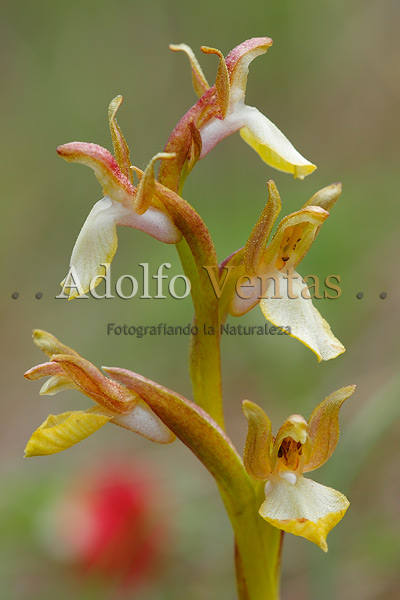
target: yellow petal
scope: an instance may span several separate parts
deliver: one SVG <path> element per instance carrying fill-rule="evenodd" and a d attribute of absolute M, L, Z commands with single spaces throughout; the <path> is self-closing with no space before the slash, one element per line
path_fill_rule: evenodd
<path fill-rule="evenodd" d="M 309 458 L 304 467 L 304 472 L 310 471 L 320 467 L 326 462 L 335 450 L 339 437 L 339 412 L 344 401 L 354 393 L 356 386 L 351 385 L 342 388 L 331 394 L 320 403 L 314 410 L 310 417 L 308 424 L 308 432 L 311 439 L 311 453 Z"/>
<path fill-rule="evenodd" d="M 282 269 L 295 268 L 303 258 L 308 251 L 316 236 L 321 226 L 328 217 L 329 213 L 321 207 L 315 206 L 309 206 L 302 209 L 283 218 L 279 224 L 276 232 L 266 250 L 264 257 L 265 264 L 275 266 L 280 270 Z"/>
<path fill-rule="evenodd" d="M 318 206 L 308 206 L 291 214 L 281 220 L 273 237 L 264 254 L 264 261 L 266 265 L 273 266 L 280 270 L 282 269 L 295 268 L 307 253 L 317 234 L 322 224 L 329 216 L 329 212 Z"/>
<path fill-rule="evenodd" d="M 272 436 L 270 420 L 264 411 L 255 403 L 245 400 L 242 404 L 243 411 L 248 421 L 248 431 L 245 445 L 243 461 L 248 474 L 255 479 L 266 480 L 270 472 L 270 457 Z"/>
<path fill-rule="evenodd" d="M 111 417 L 84 411 L 73 411 L 64 413 L 57 415 L 49 415 L 45 421 L 32 435 L 26 447 L 25 452 L 25 457 L 53 454 L 64 450 L 81 441 L 99 429 L 109 421 Z"/>
<path fill-rule="evenodd" d="M 110 131 L 113 143 L 114 152 L 116 160 L 121 171 L 133 185 L 133 174 L 131 168 L 130 155 L 129 148 L 116 119 L 116 114 L 123 101 L 123 97 L 118 94 L 110 103 L 108 113 Z"/>
<path fill-rule="evenodd" d="M 245 105 L 240 101 L 229 108 L 227 115 L 223 120 L 214 117 L 210 120 L 200 129 L 202 140 L 202 146 L 201 159 L 219 142 L 239 130 L 242 137 L 260 156 L 262 160 L 277 170 L 293 174 L 295 178 L 303 178 L 315 170 L 316 166 L 303 157 L 279 129 L 256 108 Z"/>
<path fill-rule="evenodd" d="M 328 548 L 326 538 L 331 529 L 342 519 L 349 505 L 347 498 L 339 492 L 331 488 L 324 486 L 304 477 L 300 477 L 293 483 L 295 476 L 290 481 L 288 477 L 278 477 L 266 483 L 265 490 L 266 498 L 259 511 L 260 515 L 273 526 L 295 535 L 304 537 L 313 542 L 326 552 Z"/>
<path fill-rule="evenodd" d="M 318 206 L 329 212 L 333 206 L 338 200 L 341 194 L 342 190 L 342 183 L 334 183 L 330 185 L 323 188 L 314 194 L 307 202 L 303 207 L 312 206 Z"/>
<path fill-rule="evenodd" d="M 273 273 L 279 284 L 279 294 L 274 289 L 274 283 L 269 279 L 266 286 L 266 298 L 260 299 L 260 306 L 265 318 L 273 324 L 285 330 L 308 347 L 316 354 L 318 361 L 332 359 L 344 352 L 345 348 L 333 334 L 328 323 L 322 317 L 318 311 L 313 305 L 301 276 L 294 271 L 286 275 L 280 271 L 274 270 Z M 281 298 L 271 298 L 275 295 L 281 295 Z"/>
<path fill-rule="evenodd" d="M 263 259 L 268 240 L 282 205 L 279 193 L 274 182 L 271 179 L 268 183 L 268 200 L 265 207 L 260 216 L 249 237 L 244 250 L 244 261 L 246 269 L 246 273 L 252 275 L 256 274 L 259 270 Z"/>
<path fill-rule="evenodd" d="M 219 105 L 222 118 L 225 118 L 229 107 L 230 97 L 230 88 L 229 75 L 225 59 L 222 53 L 218 49 L 202 46 L 201 51 L 207 54 L 216 54 L 220 59 L 215 85 Z"/>
<path fill-rule="evenodd" d="M 194 90 L 196 94 L 200 99 L 203 95 L 210 87 L 204 74 L 192 49 L 188 45 L 184 44 L 180 44 L 176 45 L 169 45 L 170 50 L 174 51 L 182 51 L 186 54 L 189 59 L 192 72 L 192 81 Z"/>
<path fill-rule="evenodd" d="M 262 160 L 275 169 L 285 172 L 293 174 L 295 178 L 303 179 L 315 170 L 316 166 L 303 157 L 294 147 L 281 131 L 266 117 L 256 108 L 243 105 L 236 110 L 236 118 L 240 118 L 242 125 L 240 132 L 241 137 L 258 153 Z"/>
<path fill-rule="evenodd" d="M 41 350 L 48 356 L 50 357 L 56 354 L 69 354 L 79 356 L 77 352 L 65 345 L 60 342 L 56 337 L 49 333 L 43 330 L 35 329 L 33 332 L 33 340 L 36 346 Z"/>
<path fill-rule="evenodd" d="M 172 160 L 177 156 L 173 153 L 159 153 L 152 157 L 141 178 L 139 186 L 138 186 L 134 200 L 134 210 L 138 215 L 142 215 L 147 211 L 151 204 L 155 190 L 155 182 L 154 165 L 157 160 Z"/>
<path fill-rule="evenodd" d="M 302 452 L 309 454 L 309 437 L 307 431 L 307 423 L 303 417 L 299 415 L 291 415 L 283 424 L 280 428 L 275 438 L 271 454 L 271 469 L 275 469 L 278 458 L 280 448 L 282 443 L 285 438 L 292 438 L 296 442 L 300 442 L 302 446 Z"/>

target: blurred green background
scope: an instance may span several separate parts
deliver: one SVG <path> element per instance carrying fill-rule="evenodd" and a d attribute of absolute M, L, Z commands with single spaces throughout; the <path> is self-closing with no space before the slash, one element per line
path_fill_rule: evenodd
<path fill-rule="evenodd" d="M 107 104 L 118 93 L 126 98 L 118 118 L 130 145 L 133 163 L 143 168 L 151 156 L 162 149 L 177 120 L 195 101 L 186 57 L 169 52 L 167 44 L 186 42 L 199 54 L 200 44 L 217 47 L 225 53 L 249 37 L 270 35 L 275 45 L 251 66 L 246 100 L 278 125 L 302 154 L 319 166 L 303 183 L 267 167 L 237 134 L 224 141 L 194 169 L 183 195 L 196 207 L 209 227 L 221 259 L 244 243 L 266 200 L 266 181 L 273 177 L 281 193 L 285 214 L 297 209 L 320 188 L 334 181 L 343 181 L 343 195 L 299 271 L 303 274 L 341 275 L 342 297 L 315 303 L 348 351 L 337 360 L 319 365 L 311 352 L 290 337 L 232 337 L 223 339 L 223 371 L 229 434 L 241 450 L 247 429 L 239 404 L 246 397 L 263 405 L 277 428 L 292 411 L 307 416 L 324 396 L 343 385 L 358 383 L 358 390 L 342 411 L 340 445 L 329 463 L 314 475 L 316 480 L 341 490 L 352 500 L 347 516 L 330 535 L 327 555 L 303 539 L 286 535 L 283 558 L 282 597 L 288 600 L 393 600 L 398 597 L 399 531 L 399 340 L 398 226 L 400 215 L 398 192 L 400 82 L 398 77 L 400 4 L 395 0 L 339 0 L 335 2 L 274 0 L 235 2 L 207 0 L 194 4 L 176 0 L 59 2 L 2 0 L 0 34 L 2 73 L 1 115 L 2 217 L 2 384 L 0 453 L 0 597 L 12 600 L 67 598 L 102 599 L 125 597 L 111 582 L 82 579 L 43 544 L 43 516 L 85 472 L 116 457 L 131 457 L 148 469 L 157 485 L 157 510 L 169 526 L 159 566 L 141 587 L 126 594 L 144 600 L 163 600 L 181 598 L 231 600 L 234 596 L 231 531 L 212 479 L 179 442 L 162 448 L 116 427 L 107 427 L 70 451 L 48 458 L 23 460 L 23 449 L 31 433 L 49 414 L 88 406 L 88 400 L 71 391 L 52 397 L 38 397 L 39 386 L 25 381 L 21 373 L 43 359 L 30 340 L 32 328 L 47 329 L 96 364 L 126 366 L 190 397 L 186 337 L 137 338 L 107 335 L 107 324 L 187 324 L 191 318 L 191 300 L 55 300 L 79 229 L 101 191 L 90 170 L 66 164 L 54 152 L 59 144 L 74 140 L 95 142 L 112 149 L 107 126 Z M 172 262 L 174 274 L 182 272 L 175 251 L 138 232 L 119 228 L 119 250 L 112 266 L 114 280 L 124 273 L 140 276 L 139 262 L 149 262 L 154 269 L 162 262 Z M 218 63 L 213 56 L 199 57 L 209 80 L 213 81 Z M 240 323 L 263 323 L 261 312 L 256 308 Z"/>

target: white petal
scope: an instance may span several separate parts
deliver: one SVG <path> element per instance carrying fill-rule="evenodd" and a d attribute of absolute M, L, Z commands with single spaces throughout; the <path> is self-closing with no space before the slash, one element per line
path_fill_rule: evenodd
<path fill-rule="evenodd" d="M 62 283 L 63 291 L 69 293 L 69 299 L 85 294 L 102 280 L 96 282 L 97 278 L 104 275 L 115 254 L 118 244 L 116 225 L 123 225 L 144 231 L 159 240 L 168 243 L 175 243 L 180 240 L 181 235 L 168 216 L 161 210 L 151 207 L 142 215 L 137 215 L 134 210 L 106 196 L 95 204 L 87 218 L 80 232 L 72 252 L 69 275 Z"/>
<path fill-rule="evenodd" d="M 259 303 L 259 297 L 261 293 L 260 279 L 256 276 L 250 276 L 245 278 L 242 285 L 238 285 L 235 289 L 229 306 L 229 312 L 234 316 L 241 316 L 247 313 Z"/>
<path fill-rule="evenodd" d="M 339 522 L 344 515 L 349 505 L 347 498 L 340 492 L 300 476 L 294 484 L 292 480 L 276 476 L 266 483 L 265 490 L 266 498 L 259 511 L 261 516 L 274 526 L 286 531 L 306 538 L 320 546 L 323 550 L 327 551 L 326 537 L 331 529 Z"/>
<path fill-rule="evenodd" d="M 266 319 L 275 325 L 284 329 L 290 327 L 290 335 L 299 340 L 315 353 L 319 361 L 332 359 L 344 352 L 345 348 L 333 334 L 328 323 L 324 320 L 308 296 L 307 287 L 300 275 L 292 270 L 292 289 L 288 290 L 288 282 L 287 275 L 275 269 L 272 274 L 279 282 L 279 289 L 275 293 L 282 298 L 271 298 L 275 295 L 274 282 L 269 278 L 266 287 L 266 298 L 260 300 L 260 307 Z"/>
<path fill-rule="evenodd" d="M 80 232 L 72 252 L 70 263 L 73 273 L 73 281 L 64 280 L 62 284 L 70 299 L 86 293 L 96 285 L 90 283 L 95 281 L 100 275 L 104 275 L 105 268 L 102 263 L 110 264 L 116 251 L 118 243 L 116 231 L 116 223 L 122 209 L 126 210 L 120 203 L 112 201 L 109 197 L 105 197 L 96 203 L 87 218 Z"/>
<path fill-rule="evenodd" d="M 234 111 L 229 112 L 223 120 L 215 118 L 211 119 L 205 126 L 200 129 L 202 144 L 202 150 L 200 158 L 202 158 L 223 139 L 233 133 L 240 130 L 245 125 L 243 121 L 243 116 L 241 112 L 233 110 Z"/>
<path fill-rule="evenodd" d="M 126 210 L 118 219 L 117 224 L 131 227 L 143 231 L 156 239 L 165 243 L 174 244 L 180 241 L 182 236 L 178 229 L 174 225 L 170 217 L 159 209 L 153 207 L 149 207 L 144 214 L 139 215 L 133 211 Z"/>
<path fill-rule="evenodd" d="M 229 135 L 239 130 L 243 139 L 254 149 L 267 164 L 281 171 L 288 172 L 301 179 L 315 170 L 315 166 L 302 156 L 280 130 L 256 108 L 250 107 L 239 100 L 230 110 L 224 120 L 213 118 L 204 127 L 200 129 L 202 141 L 202 159 L 216 144 Z"/>
<path fill-rule="evenodd" d="M 145 437 L 154 442 L 161 443 L 169 443 L 175 440 L 175 436 L 149 407 L 143 402 L 138 402 L 138 403 L 130 414 L 122 415 L 116 415 L 114 414 L 111 422 L 137 433 Z"/>

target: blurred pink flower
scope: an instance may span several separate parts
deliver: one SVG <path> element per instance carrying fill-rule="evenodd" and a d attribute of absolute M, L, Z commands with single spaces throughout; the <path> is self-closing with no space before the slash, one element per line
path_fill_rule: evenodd
<path fill-rule="evenodd" d="M 156 510 L 155 498 L 159 496 L 156 492 L 156 485 L 143 468 L 125 461 L 118 464 L 109 462 L 100 469 L 83 472 L 64 495 L 61 500 L 49 509 L 46 519 L 44 532 L 47 546 L 52 556 L 81 570 L 86 576 L 93 575 L 112 580 L 126 586 L 137 585 L 144 582 L 154 570 L 160 558 L 161 550 L 167 539 L 167 530 L 165 517 Z"/>

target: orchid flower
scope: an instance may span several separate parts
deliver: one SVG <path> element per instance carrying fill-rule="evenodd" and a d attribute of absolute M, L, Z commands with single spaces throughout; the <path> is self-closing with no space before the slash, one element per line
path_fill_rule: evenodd
<path fill-rule="evenodd" d="M 46 376 L 51 376 L 40 389 L 40 394 L 53 395 L 65 389 L 76 389 L 93 400 L 97 404 L 85 410 L 72 411 L 49 416 L 32 435 L 25 449 L 25 457 L 53 454 L 66 449 L 88 437 L 107 423 L 110 422 L 135 432 L 155 442 L 168 444 L 176 438 L 140 397 L 139 395 L 105 376 L 92 364 L 52 335 L 42 330 L 35 330 L 33 336 L 34 344 L 49 357 L 49 361 L 36 366 L 25 372 L 25 377 L 30 380 L 37 380 Z"/>
<path fill-rule="evenodd" d="M 343 403 L 355 391 L 355 386 L 348 386 L 338 390 L 330 395 L 313 410 L 308 423 L 299 415 L 293 415 L 286 420 L 279 430 L 275 439 L 271 434 L 271 423 L 267 415 L 258 405 L 247 400 L 243 402 L 243 410 L 248 422 L 248 433 L 244 453 L 244 462 L 246 470 L 252 478 L 265 481 L 265 500 L 258 511 L 261 517 L 278 529 L 304 537 L 318 545 L 322 550 L 327 551 L 326 537 L 331 530 L 343 517 L 349 505 L 347 498 L 339 492 L 302 476 L 303 474 L 318 468 L 326 462 L 335 450 L 339 436 L 339 412 Z"/>
<path fill-rule="evenodd" d="M 225 58 L 219 50 L 203 46 L 201 50 L 207 54 L 216 54 L 219 58 L 219 65 L 215 85 L 210 87 L 191 48 L 185 44 L 171 45 L 172 51 L 183 51 L 189 58 L 192 71 L 193 88 L 200 99 L 184 116 L 173 131 L 164 151 L 176 153 L 175 166 L 171 163 L 162 163 L 160 171 L 160 181 L 166 185 L 171 184 L 173 180 L 172 173 L 173 169 L 183 173 L 184 178 L 196 161 L 207 155 L 214 146 L 227 136 L 238 131 L 243 139 L 258 153 L 262 160 L 272 167 L 301 179 L 315 170 L 316 166 L 303 157 L 279 129 L 256 108 L 248 106 L 245 102 L 248 68 L 253 59 L 267 52 L 273 42 L 267 37 L 249 39 L 236 47 Z"/>
<path fill-rule="evenodd" d="M 116 225 L 122 225 L 143 231 L 160 241 L 170 244 L 177 243 L 182 237 L 161 202 L 155 198 L 143 204 L 143 186 L 134 187 L 129 149 L 116 120 L 116 113 L 123 100 L 122 96 L 117 96 L 109 105 L 109 123 L 114 147 L 115 157 L 106 149 L 96 144 L 79 142 L 68 143 L 57 148 L 58 154 L 69 162 L 76 162 L 89 166 L 93 171 L 103 190 L 104 197 L 94 205 L 81 230 L 74 247 L 70 262 L 70 270 L 66 279 L 62 282 L 63 290 L 69 292 L 69 300 L 86 293 L 100 283 L 99 277 L 108 269 L 117 249 L 117 240 Z M 160 153 L 153 158 L 150 165 L 159 158 L 170 159 L 171 155 Z"/>
<path fill-rule="evenodd" d="M 313 305 L 307 286 L 295 269 L 307 253 L 321 226 L 329 215 L 329 211 L 341 194 L 341 184 L 333 184 L 319 191 L 306 203 L 302 209 L 283 218 L 271 240 L 267 245 L 273 227 L 281 208 L 281 200 L 274 181 L 268 182 L 269 198 L 265 208 L 253 230 L 244 249 L 236 253 L 223 265 L 235 264 L 241 256 L 241 264 L 236 266 L 236 271 L 239 276 L 238 282 L 243 281 L 242 288 L 237 287 L 230 300 L 229 311 L 233 316 L 241 316 L 258 304 L 267 320 L 278 327 L 285 328 L 289 333 L 311 349 L 316 355 L 319 361 L 332 359 L 344 352 L 345 348 L 333 334 L 328 324 Z"/>

